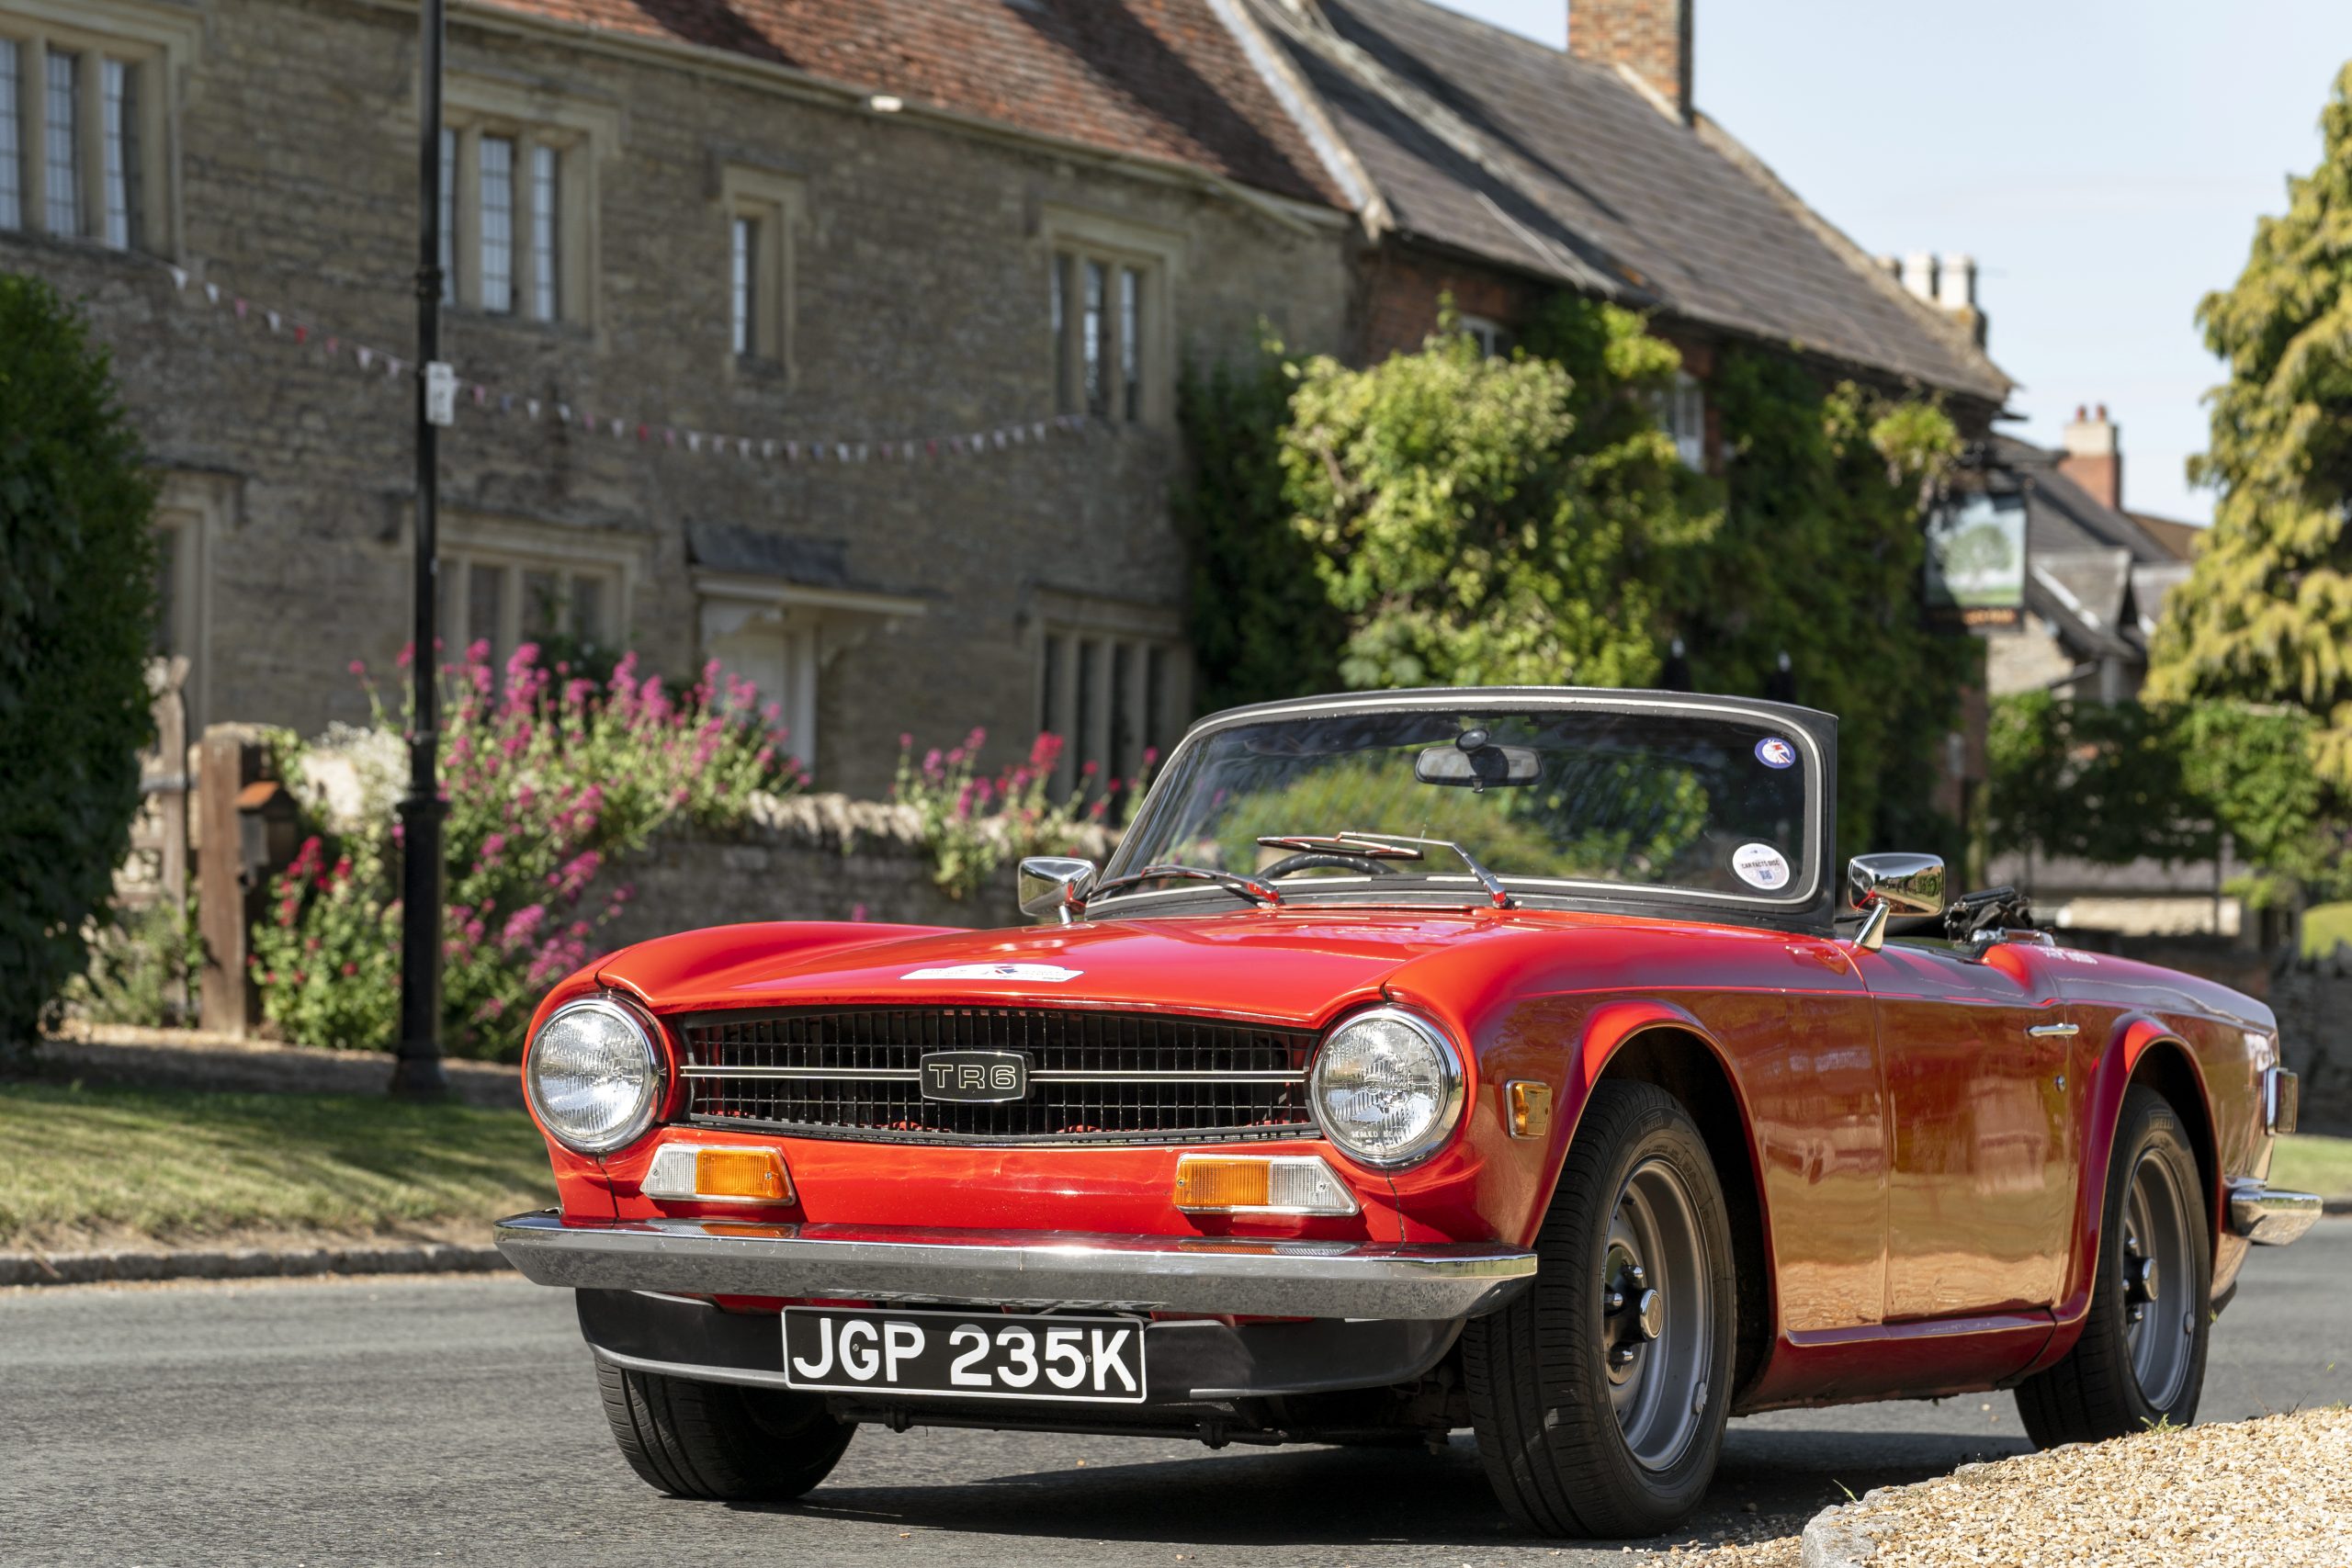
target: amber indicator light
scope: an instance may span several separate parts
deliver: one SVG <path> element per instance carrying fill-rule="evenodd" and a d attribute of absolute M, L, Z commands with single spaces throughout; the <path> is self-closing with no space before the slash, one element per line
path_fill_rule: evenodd
<path fill-rule="evenodd" d="M 783 1202 L 793 1199 L 792 1182 L 780 1155 L 772 1149 L 709 1146 L 695 1151 L 695 1190 L 696 1196 Z"/>
<path fill-rule="evenodd" d="M 1531 1080 L 1513 1080 L 1507 1085 L 1508 1111 L 1511 1136 L 1521 1139 L 1539 1139 L 1547 1136 L 1551 1127 L 1553 1091 L 1549 1084 Z"/>
<path fill-rule="evenodd" d="M 1271 1167 L 1261 1159 L 1207 1159 L 1195 1157 L 1183 1160 L 1179 1168 L 1172 1191 L 1176 1207 L 1188 1210 L 1223 1210 L 1270 1206 Z"/>

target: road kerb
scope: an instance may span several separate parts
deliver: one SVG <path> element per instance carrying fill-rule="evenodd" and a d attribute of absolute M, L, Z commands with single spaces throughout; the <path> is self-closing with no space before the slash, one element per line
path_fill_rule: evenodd
<path fill-rule="evenodd" d="M 0 1287 L 84 1284 L 176 1280 L 222 1280 L 369 1274 L 425 1274 L 504 1271 L 511 1268 L 494 1247 L 428 1243 L 376 1247 L 343 1246 L 285 1249 L 250 1248 L 99 1251 L 64 1254 L 0 1253 Z"/>

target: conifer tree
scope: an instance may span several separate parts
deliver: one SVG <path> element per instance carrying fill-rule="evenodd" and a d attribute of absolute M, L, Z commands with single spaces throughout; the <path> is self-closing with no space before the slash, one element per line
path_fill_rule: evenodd
<path fill-rule="evenodd" d="M 2197 313 L 2209 347 L 2227 362 L 2230 378 L 2211 394 L 2210 451 L 2191 462 L 2191 477 L 2220 490 L 2215 519 L 2188 581 L 2171 595 L 2153 655 L 2147 695 L 2154 700 L 2228 697 L 2300 706 L 2314 716 L 2313 754 L 2322 777 L 2339 791 L 2352 788 L 2352 65 L 2345 67 L 2321 118 L 2325 154 L 2312 175 L 2290 179 L 2287 213 L 2259 220 L 2247 265 L 2233 288 L 2205 298 Z"/>

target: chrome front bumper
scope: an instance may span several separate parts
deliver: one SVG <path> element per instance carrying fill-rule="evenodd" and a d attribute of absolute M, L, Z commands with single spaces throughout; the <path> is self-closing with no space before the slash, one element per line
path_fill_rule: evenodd
<path fill-rule="evenodd" d="M 1330 1241 L 1230 1239 L 753 1224 L 679 1220 L 569 1224 L 550 1210 L 505 1219 L 494 1228 L 499 1250 L 528 1279 L 546 1285 L 678 1293 L 1044 1307 L 1068 1305 L 1242 1315 L 1450 1321 L 1492 1310 L 1525 1286 L 1536 1270 L 1535 1254 L 1500 1244 L 1412 1246 Z"/>
<path fill-rule="evenodd" d="M 2229 1232 L 2256 1245 L 2273 1246 L 2289 1244 L 2301 1237 L 2317 1221 L 2324 1210 L 2323 1201 L 2318 1195 L 2268 1189 L 2265 1182 L 2248 1178 L 2230 1181 L 2227 1205 Z"/>

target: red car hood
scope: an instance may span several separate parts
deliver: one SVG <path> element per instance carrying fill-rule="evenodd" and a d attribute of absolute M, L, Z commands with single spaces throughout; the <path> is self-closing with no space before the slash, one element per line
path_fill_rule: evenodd
<path fill-rule="evenodd" d="M 1398 969 L 1439 953 L 1533 939 L 1540 929 L 1587 923 L 1590 917 L 1451 909 L 1352 911 L 1327 908 L 978 931 L 926 928 L 776 923 L 690 932 L 634 946 L 605 961 L 598 979 L 635 992 L 658 1012 L 745 1007 L 964 1002 L 1150 1009 L 1314 1026 L 1345 1005 L 1375 996 Z"/>

